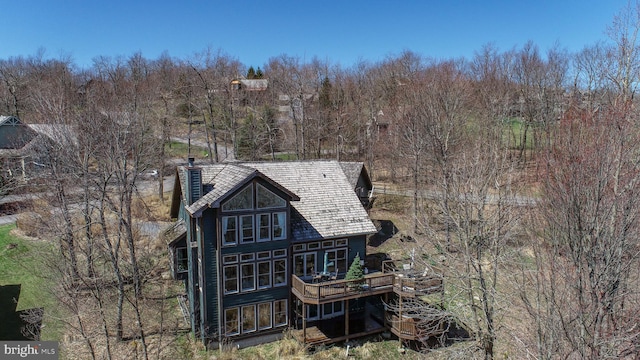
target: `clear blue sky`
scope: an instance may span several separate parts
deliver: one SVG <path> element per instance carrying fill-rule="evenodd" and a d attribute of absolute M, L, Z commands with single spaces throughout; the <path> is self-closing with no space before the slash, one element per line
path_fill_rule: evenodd
<path fill-rule="evenodd" d="M 493 43 L 502 51 L 520 47 L 531 40 L 544 52 L 557 42 L 572 53 L 606 38 L 605 29 L 626 4 L 627 0 L 489 0 L 468 1 L 448 0 L 379 1 L 343 0 L 272 0 L 268 1 L 216 0 L 0 0 L 0 11 L 4 22 L 0 35 L 0 59 L 34 55 L 43 48 L 47 59 L 68 56 L 80 67 L 89 67 L 96 56 L 129 56 L 137 52 L 150 59 L 155 59 L 165 51 L 172 57 L 187 59 L 209 47 L 227 54 L 248 66 L 261 67 L 272 57 L 284 54 L 307 60 L 315 57 L 348 67 L 361 60 L 373 63 L 409 50 L 427 57 L 440 58 L 470 58 L 487 43 Z"/>

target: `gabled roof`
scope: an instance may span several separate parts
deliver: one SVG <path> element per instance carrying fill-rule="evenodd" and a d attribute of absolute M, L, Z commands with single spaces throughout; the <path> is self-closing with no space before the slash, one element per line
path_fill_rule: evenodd
<path fill-rule="evenodd" d="M 358 185 L 358 181 L 361 176 L 368 186 L 371 187 L 372 185 L 369 175 L 364 166 L 363 162 L 340 162 L 340 165 L 351 184 L 354 189 Z"/>
<path fill-rule="evenodd" d="M 344 172 L 339 162 L 335 161 L 298 161 L 288 162 L 244 163 L 248 166 L 254 167 L 271 178 L 300 196 L 300 201 L 292 204 L 293 211 L 292 218 L 292 230 L 295 239 L 329 238 L 350 235 L 355 235 L 375 233 L 376 230 L 356 194 L 353 187 Z"/>
<path fill-rule="evenodd" d="M 196 215 L 208 208 L 218 208 L 221 202 L 226 199 L 229 195 L 242 187 L 255 178 L 259 177 L 270 183 L 285 193 L 289 195 L 289 200 L 299 200 L 296 195 L 255 169 L 238 164 L 230 163 L 201 166 L 202 174 L 202 185 L 212 185 L 214 188 L 192 204 L 184 208 L 191 214 Z M 186 174 L 186 167 L 180 172 Z M 181 179 L 181 184 L 185 184 L 183 179 Z"/>
<path fill-rule="evenodd" d="M 216 206 L 230 194 L 243 186 L 255 177 L 259 176 L 277 186 L 285 192 L 297 197 L 300 201 L 291 201 L 291 220 L 293 240 L 303 240 L 349 236 L 376 233 L 375 228 L 354 191 L 354 187 L 338 161 L 295 161 L 293 162 L 250 162 L 206 165 L 201 166 L 203 184 L 214 184 L 212 190 L 186 209 L 193 215 L 211 205 Z M 186 168 L 179 167 L 181 189 L 184 189 Z"/>

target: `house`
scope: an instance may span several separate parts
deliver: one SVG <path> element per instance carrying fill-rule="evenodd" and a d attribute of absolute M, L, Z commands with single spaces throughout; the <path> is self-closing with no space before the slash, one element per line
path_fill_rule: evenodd
<path fill-rule="evenodd" d="M 345 281 L 344 276 L 356 257 L 365 258 L 367 236 L 377 231 L 361 202 L 363 193 L 367 199 L 372 188 L 366 169 L 362 164 L 331 161 L 247 162 L 196 165 L 191 158 L 187 165 L 178 167 L 171 205 L 171 217 L 178 220 L 164 235 L 169 244 L 172 273 L 175 279 L 184 281 L 186 296 L 185 308 L 194 334 L 211 347 L 216 347 L 222 342 L 244 347 L 281 338 L 284 329 L 293 328 L 301 340 L 308 343 L 327 343 L 384 331 L 389 325 L 385 318 L 383 302 L 393 295 L 396 273 L 380 271 L 368 273 L 363 279 Z"/>

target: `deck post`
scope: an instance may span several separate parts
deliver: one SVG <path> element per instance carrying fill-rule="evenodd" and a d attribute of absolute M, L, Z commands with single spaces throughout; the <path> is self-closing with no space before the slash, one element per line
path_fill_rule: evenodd
<path fill-rule="evenodd" d="M 345 336 L 348 336 L 349 334 L 349 315 L 350 311 L 349 304 L 349 299 L 348 299 L 344 302 L 346 302 L 345 307 Z"/>
<path fill-rule="evenodd" d="M 306 343 L 306 303 L 305 305 L 303 301 L 302 303 L 302 317 L 303 335 L 303 344 Z"/>

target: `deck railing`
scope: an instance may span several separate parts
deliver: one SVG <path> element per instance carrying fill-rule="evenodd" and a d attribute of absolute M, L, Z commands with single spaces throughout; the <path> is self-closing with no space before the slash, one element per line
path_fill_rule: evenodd
<path fill-rule="evenodd" d="M 421 340 L 433 336 L 439 335 L 446 331 L 445 321 L 442 320 L 445 318 L 439 319 L 435 319 L 428 321 L 416 319 L 405 316 L 400 317 L 394 314 L 390 314 L 386 314 L 387 324 L 395 335 L 403 339 L 416 340 Z"/>
<path fill-rule="evenodd" d="M 377 273 L 366 275 L 364 279 L 354 280 L 338 280 L 326 281 L 319 283 L 306 283 L 296 275 L 292 275 L 292 286 L 294 291 L 300 296 L 302 300 L 311 300 L 320 301 L 328 299 L 338 299 L 344 297 L 360 294 L 366 295 L 367 292 L 372 292 L 381 290 L 385 288 L 392 288 L 394 280 L 394 274 Z"/>
<path fill-rule="evenodd" d="M 394 274 L 394 292 L 406 295 L 426 295 L 443 291 L 443 277 L 438 269 L 434 267 L 430 267 L 430 270 L 421 273 L 417 273 L 412 269 L 405 270 L 403 269 L 399 269 L 392 260 L 385 260 L 382 264 L 382 272 L 388 274 Z"/>

